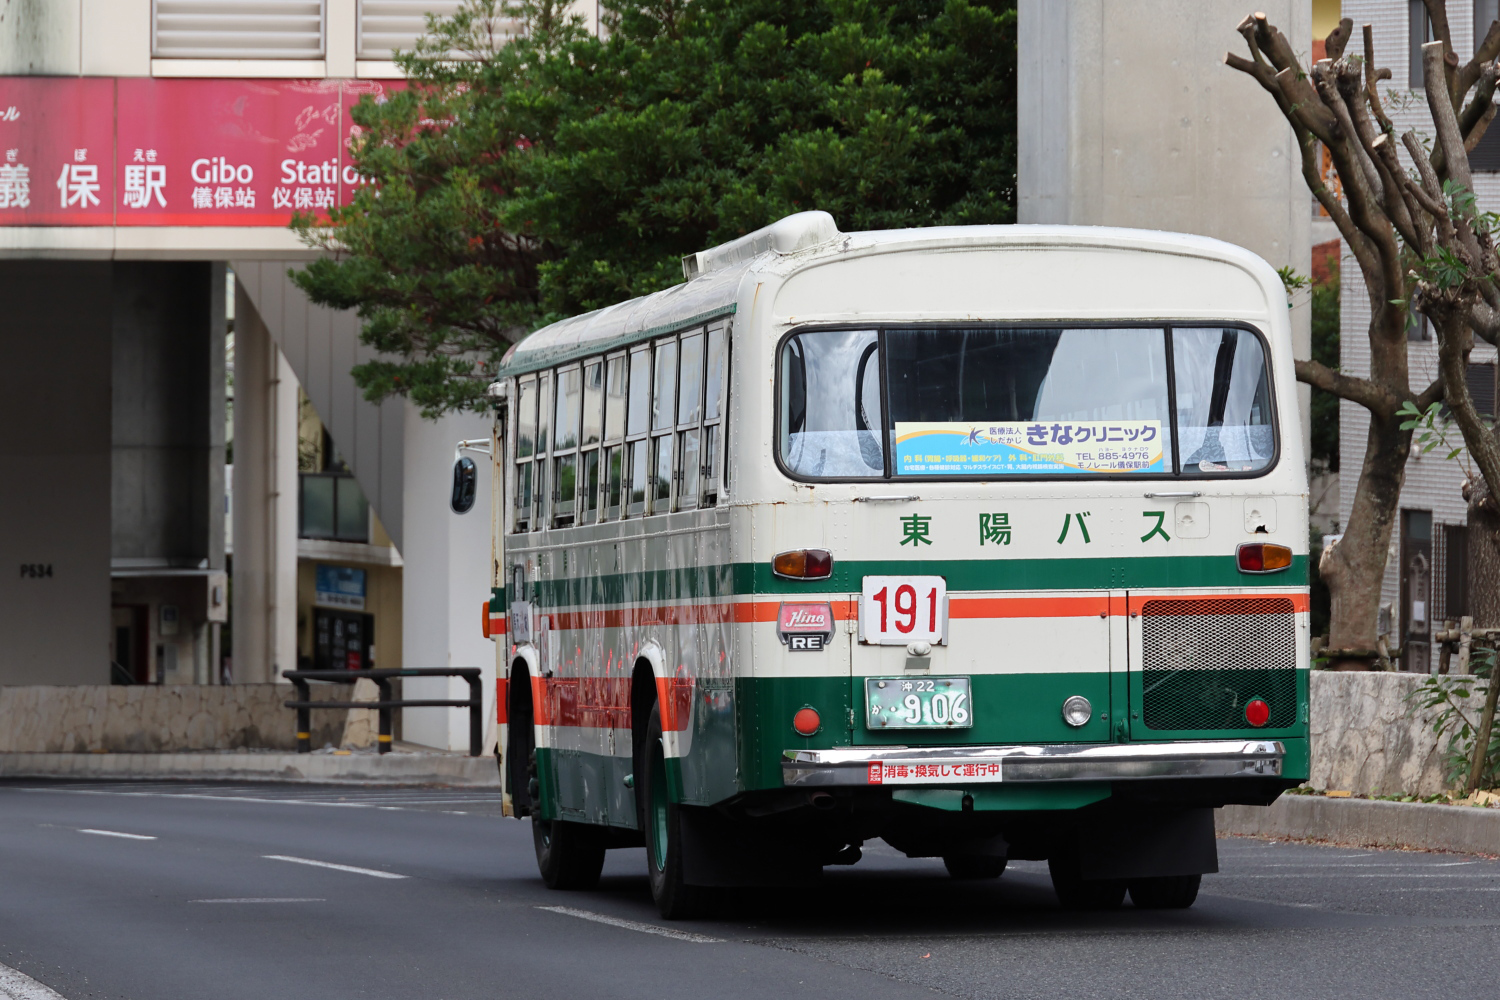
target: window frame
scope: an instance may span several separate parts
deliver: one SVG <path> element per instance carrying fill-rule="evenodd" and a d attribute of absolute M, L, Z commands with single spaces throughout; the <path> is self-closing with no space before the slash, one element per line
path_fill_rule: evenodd
<path fill-rule="evenodd" d="M 720 496 L 728 490 L 727 444 L 725 440 L 730 396 L 729 376 L 732 360 L 730 324 L 721 321 L 707 325 L 704 330 L 705 342 L 704 358 L 703 413 L 700 430 L 700 452 L 703 462 L 701 474 L 702 490 L 699 508 L 716 506 Z M 718 413 L 711 418 L 708 413 L 709 361 L 711 354 L 709 348 L 716 334 L 723 337 L 723 356 Z"/>
<path fill-rule="evenodd" d="M 533 444 L 539 445 L 545 428 L 548 444 L 524 458 L 517 457 L 521 419 L 507 420 L 506 434 L 512 445 L 511 535 L 714 507 L 728 490 L 726 439 L 732 392 L 732 324 L 721 322 L 694 325 L 511 378 L 519 401 L 522 385 L 531 387 L 536 413 Z M 594 364 L 602 365 L 601 440 L 595 445 L 584 445 L 582 412 L 578 413 L 579 444 L 564 448 L 557 447 L 557 404 L 563 373 L 576 370 L 580 377 L 579 407 L 585 406 L 587 370 Z M 682 339 L 700 337 L 697 421 L 680 422 L 675 419 L 680 406 Z M 670 346 L 675 362 L 672 373 L 671 421 L 658 428 L 655 419 L 659 348 Z M 620 361 L 624 369 L 625 388 L 620 432 L 611 437 L 608 424 L 608 371 L 611 361 Z M 706 420 L 709 344 L 714 337 L 724 338 L 718 416 Z M 639 377 L 646 384 L 645 429 L 629 432 L 630 396 L 635 387 L 631 359 L 638 352 L 646 359 Z M 682 442 L 687 434 L 698 434 L 698 487 L 685 504 L 683 493 Z M 667 498 L 653 498 L 661 447 L 672 451 Z M 559 461 L 574 461 L 575 495 L 570 505 L 560 499 Z M 589 516 L 587 467 L 590 455 L 597 456 L 598 472 L 594 516 Z M 611 459 L 619 455 L 620 493 L 617 504 L 609 504 Z M 645 499 L 639 503 L 630 502 L 631 480 L 638 464 L 644 476 Z M 522 508 L 522 482 L 530 474 L 533 503 Z M 712 455 L 707 444 L 713 437 Z"/>
<path fill-rule="evenodd" d="M 814 484 L 832 483 L 888 486 L 898 483 L 929 482 L 979 483 L 990 482 L 1091 482 L 1102 481 L 1147 482 L 1213 481 L 1262 478 L 1277 469 L 1282 456 L 1281 409 L 1276 385 L 1270 341 L 1258 327 L 1242 321 L 1204 319 L 1192 321 L 1068 320 L 1019 322 L 950 321 L 922 323 L 891 321 L 802 325 L 786 331 L 775 343 L 772 409 L 772 453 L 776 469 L 790 481 Z M 1145 329 L 1162 331 L 1165 343 L 1167 406 L 1172 438 L 1171 471 L 1149 474 L 1135 473 L 1007 474 L 981 478 L 976 475 L 893 475 L 888 422 L 890 414 L 887 331 L 916 328 L 936 330 L 1010 329 L 1014 330 L 1077 329 Z M 881 443 L 885 466 L 884 475 L 875 477 L 809 477 L 788 469 L 780 451 L 784 346 L 792 337 L 815 332 L 870 331 L 877 331 L 881 386 Z M 1250 332 L 1260 344 L 1265 364 L 1273 441 L 1272 455 L 1266 465 L 1256 470 L 1189 475 L 1181 472 L 1172 330 L 1231 329 Z"/>

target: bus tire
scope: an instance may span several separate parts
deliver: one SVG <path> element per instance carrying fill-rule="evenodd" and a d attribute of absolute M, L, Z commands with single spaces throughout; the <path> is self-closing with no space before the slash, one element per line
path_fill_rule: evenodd
<path fill-rule="evenodd" d="M 1129 884 L 1130 897 L 1135 907 L 1143 909 L 1181 909 L 1190 907 L 1196 899 L 1201 883 L 1201 874 L 1152 877 L 1131 880 Z"/>
<path fill-rule="evenodd" d="M 1064 909 L 1097 911 L 1117 909 L 1122 903 L 1127 889 L 1127 881 L 1120 879 L 1085 880 L 1077 874 L 1076 860 L 1070 857 L 1049 859 L 1049 870 L 1054 889 Z"/>
<path fill-rule="evenodd" d="M 653 705 L 647 726 L 641 760 L 644 765 L 638 777 L 650 889 L 663 919 L 690 919 L 701 914 L 706 908 L 708 892 L 704 888 L 687 884 L 684 878 L 684 840 L 679 806 L 671 801 L 666 777 L 665 756 L 659 705 Z"/>
<path fill-rule="evenodd" d="M 534 845 L 539 869 L 547 888 L 558 890 L 588 890 L 597 886 L 605 858 L 604 830 L 591 825 L 559 820 L 545 820 L 533 814 L 532 821 Z"/>
<path fill-rule="evenodd" d="M 950 877 L 957 880 L 998 879 L 1005 870 L 1007 859 L 1003 857 L 976 855 L 943 855 L 943 863 Z"/>

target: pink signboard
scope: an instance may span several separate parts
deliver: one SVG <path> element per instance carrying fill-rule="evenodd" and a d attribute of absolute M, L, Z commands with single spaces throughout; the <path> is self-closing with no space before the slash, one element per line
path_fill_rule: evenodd
<path fill-rule="evenodd" d="M 110 225 L 114 215 L 114 78 L 0 77 L 0 225 L 21 226 Z"/>
<path fill-rule="evenodd" d="M 358 133 L 348 109 L 367 93 L 378 100 L 405 81 L 98 78 L 0 78 L 0 225 L 239 226 L 287 226 L 295 212 L 316 213 L 347 202 L 362 182 L 350 163 L 347 142 Z"/>

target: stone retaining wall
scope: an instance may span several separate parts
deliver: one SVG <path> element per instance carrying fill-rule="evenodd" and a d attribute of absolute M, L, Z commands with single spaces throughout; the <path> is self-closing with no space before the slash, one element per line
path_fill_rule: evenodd
<path fill-rule="evenodd" d="M 283 705 L 296 695 L 290 684 L 242 684 L 223 686 L 172 685 L 112 686 L 34 686 L 0 687 L 0 752 L 51 753 L 140 753 L 238 749 L 296 750 L 295 712 Z M 351 745 L 372 745 L 371 726 L 349 727 L 349 716 L 374 715 L 370 710 L 313 710 L 312 745 L 344 745 L 347 728 L 358 728 Z M 318 701 L 350 700 L 351 685 L 313 685 L 312 696 Z M 374 697 L 373 681 L 367 691 L 358 692 L 361 699 Z"/>
<path fill-rule="evenodd" d="M 1406 696 L 1425 680 L 1424 676 L 1410 673 L 1340 672 L 1318 670 L 1310 673 L 1312 755 L 1311 786 L 1320 790 L 1337 789 L 1362 794 L 1390 795 L 1403 794 L 1433 795 L 1446 789 L 1442 756 L 1447 744 L 1431 731 L 1436 712 L 1410 712 Z M 1470 697 L 1466 707 L 1477 722 L 1482 708 L 1482 698 Z"/>

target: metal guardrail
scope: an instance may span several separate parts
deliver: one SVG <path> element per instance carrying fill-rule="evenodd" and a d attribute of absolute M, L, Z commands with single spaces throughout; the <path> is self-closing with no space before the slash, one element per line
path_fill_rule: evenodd
<path fill-rule="evenodd" d="M 292 670 L 283 672 L 283 676 L 291 681 L 297 689 L 298 700 L 284 702 L 285 706 L 297 710 L 297 748 L 299 753 L 311 752 L 311 709 L 376 709 L 379 718 L 378 753 L 389 753 L 392 738 L 391 709 L 410 707 L 468 707 L 470 723 L 470 757 L 481 757 L 483 733 L 482 715 L 481 670 L 476 667 L 453 668 L 366 669 L 362 670 Z M 467 700 L 435 699 L 391 699 L 391 677 L 451 676 L 462 677 L 469 684 L 470 696 Z M 380 700 L 369 702 L 311 700 L 310 681 L 348 682 L 367 677 L 377 683 Z"/>

